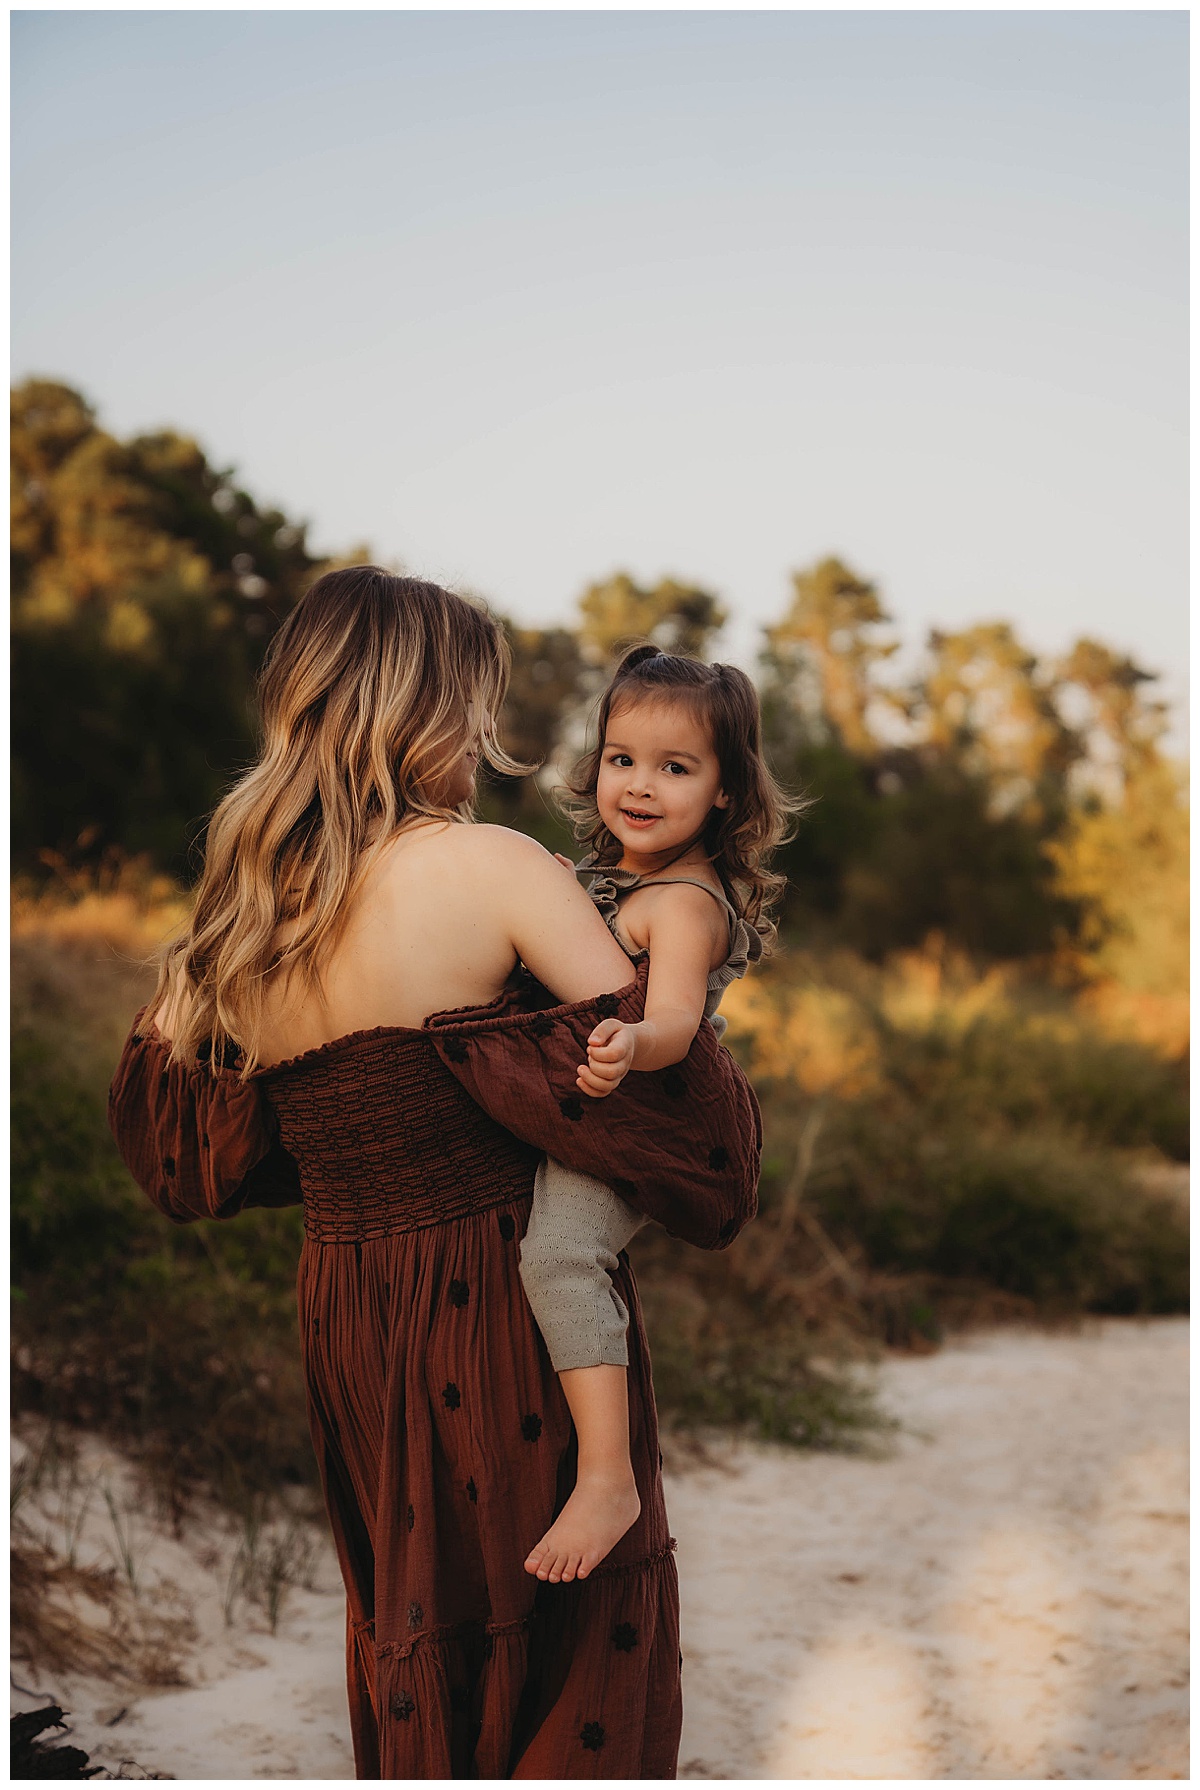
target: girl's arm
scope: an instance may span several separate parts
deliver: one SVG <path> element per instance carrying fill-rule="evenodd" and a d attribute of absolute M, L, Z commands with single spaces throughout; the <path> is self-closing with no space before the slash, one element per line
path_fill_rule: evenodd
<path fill-rule="evenodd" d="M 602 1021 L 588 1038 L 588 1063 L 580 1068 L 577 1083 L 581 1090 L 597 1098 L 611 1093 L 630 1070 L 658 1070 L 682 1061 L 688 1054 L 704 1014 L 709 970 L 718 947 L 727 941 L 727 922 L 721 909 L 702 891 L 681 883 L 662 890 L 647 907 L 645 923 L 650 960 L 644 1020 L 628 1025 L 614 1019 Z"/>

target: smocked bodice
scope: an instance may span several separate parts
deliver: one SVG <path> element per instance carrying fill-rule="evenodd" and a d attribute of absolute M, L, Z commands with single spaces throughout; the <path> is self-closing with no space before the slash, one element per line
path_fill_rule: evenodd
<path fill-rule="evenodd" d="M 349 1035 L 261 1072 L 257 1078 L 278 1122 L 281 1143 L 297 1163 L 303 1193 L 305 1232 L 319 1243 L 351 1243 L 444 1222 L 529 1193 L 538 1155 L 492 1119 L 475 1103 L 439 1058 L 428 1035 L 414 1029 L 385 1027 Z"/>

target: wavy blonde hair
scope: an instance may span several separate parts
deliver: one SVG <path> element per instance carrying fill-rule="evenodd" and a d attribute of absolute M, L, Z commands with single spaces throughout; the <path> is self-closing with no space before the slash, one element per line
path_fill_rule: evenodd
<path fill-rule="evenodd" d="M 427 582 L 364 565 L 329 572 L 315 582 L 274 636 L 259 680 L 263 740 L 259 760 L 237 782 L 212 814 L 191 925 L 163 959 L 153 1010 L 175 1015 L 173 1058 L 227 1061 L 229 1044 L 243 1053 L 243 1076 L 256 1066 L 266 978 L 278 968 L 317 983 L 363 877 L 402 823 L 413 818 L 470 819 L 471 802 L 452 803 L 453 783 L 464 754 L 477 740 L 480 759 L 509 775 L 526 771 L 499 744 L 497 722 L 510 671 L 510 653 L 501 624 L 482 606 Z M 300 922 L 285 951 L 275 943 L 281 923 Z"/>
<path fill-rule="evenodd" d="M 600 864 L 616 863 L 622 846 L 603 823 L 596 804 L 596 788 L 610 716 L 614 710 L 649 700 L 687 705 L 706 725 L 720 765 L 722 786 L 730 798 L 729 807 L 711 811 L 703 836 L 704 847 L 737 912 L 760 933 L 769 952 L 778 932 L 772 919 L 786 887 L 786 878 L 768 869 L 771 854 L 791 835 L 791 822 L 811 803 L 784 790 L 769 769 L 763 754 L 759 700 L 750 678 L 737 667 L 666 653 L 649 642 L 628 647 L 600 701 L 595 746 L 580 759 L 567 783 L 562 804 L 573 823 L 577 839 L 589 847 Z"/>

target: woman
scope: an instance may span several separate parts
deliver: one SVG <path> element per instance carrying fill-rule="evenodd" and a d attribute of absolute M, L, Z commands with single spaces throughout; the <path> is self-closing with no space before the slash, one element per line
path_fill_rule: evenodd
<path fill-rule="evenodd" d="M 503 631 L 483 610 L 432 585 L 359 566 L 320 578 L 277 634 L 262 678 L 263 754 L 215 811 L 190 930 L 168 955 L 153 1004 L 136 1020 L 109 1097 L 111 1123 L 135 1179 L 179 1222 L 303 1198 L 306 1230 L 297 1286 L 310 1422 L 348 1598 L 348 1678 L 359 1777 L 673 1777 L 681 1716 L 677 1584 L 663 1500 L 650 1368 L 636 1291 L 624 1257 L 614 1283 L 630 1312 L 630 1431 L 641 1513 L 601 1568 L 584 1584 L 541 1584 L 522 1563 L 572 1489 L 574 1437 L 561 1391 L 523 1295 L 516 1266 L 539 1151 L 605 1174 L 654 1217 L 709 1247 L 726 1242 L 752 1210 L 758 1143 L 751 1096 L 713 1037 L 699 1038 L 682 1078 L 607 1101 L 601 1131 L 573 1086 L 596 1011 L 637 1018 L 646 986 L 570 874 L 536 843 L 501 828 L 468 824 L 477 760 L 515 771 L 495 737 L 508 669 Z M 720 1143 L 721 1125 L 754 1134 L 750 1148 Z"/>

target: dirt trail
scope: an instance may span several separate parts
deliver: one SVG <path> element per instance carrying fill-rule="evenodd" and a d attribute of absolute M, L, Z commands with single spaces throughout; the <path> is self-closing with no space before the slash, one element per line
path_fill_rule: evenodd
<path fill-rule="evenodd" d="M 726 1470 L 691 1474 L 671 1486 L 670 1507 L 683 1570 L 686 1679 L 681 1775 L 732 1777 L 1168 1778 L 1187 1775 L 1187 1324 L 1108 1322 L 1075 1337 L 1003 1332 L 885 1367 L 886 1403 L 909 1428 L 889 1461 L 783 1456 L 766 1448 L 729 1453 Z"/>
<path fill-rule="evenodd" d="M 1072 1336 L 1005 1331 L 950 1346 L 934 1357 L 887 1362 L 882 1371 L 885 1403 L 905 1426 L 886 1460 L 794 1455 L 765 1447 L 720 1445 L 705 1466 L 670 1471 L 667 1500 L 679 1546 L 683 1603 L 686 1711 L 680 1775 L 695 1778 L 1166 1778 L 1187 1776 L 1187 1323 L 1109 1321 Z M 76 1742 L 113 1768 L 123 1758 L 178 1778 L 335 1778 L 353 1775 L 344 1710 L 342 1601 L 332 1556 L 322 1539 L 309 1590 L 291 1590 L 274 1636 L 259 1611 L 241 1602 L 227 1627 L 223 1608 L 236 1538 L 213 1531 L 175 1543 L 139 1516 L 139 1608 L 161 1611 L 188 1685 L 141 1691 L 91 1679 L 45 1678 L 46 1688 L 71 1708 Z M 101 1501 L 81 1525 L 78 1558 L 113 1556 L 112 1517 Z M 86 1470 L 106 1475 L 120 1509 L 124 1470 L 118 1459 L 92 1447 Z M 53 1532 L 53 1496 L 31 1500 L 28 1514 Z"/>

